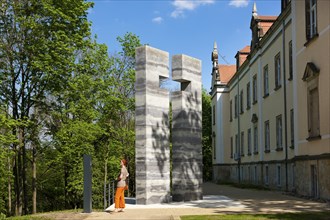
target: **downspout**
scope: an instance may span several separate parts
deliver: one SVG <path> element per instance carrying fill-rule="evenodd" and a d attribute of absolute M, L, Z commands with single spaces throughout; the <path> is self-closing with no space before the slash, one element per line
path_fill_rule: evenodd
<path fill-rule="evenodd" d="M 287 97 L 286 86 L 286 74 L 285 49 L 285 19 L 283 19 L 282 24 L 282 37 L 283 43 L 282 41 L 283 51 L 283 72 L 284 96 L 284 119 L 285 137 L 285 173 L 286 183 L 285 188 L 287 192 L 288 190 L 288 146 L 287 141 L 288 137 L 287 132 L 287 100 L 286 95 Z"/>
<path fill-rule="evenodd" d="M 241 159 L 241 142 L 240 137 L 241 139 L 240 130 L 240 104 L 241 106 L 240 99 L 240 94 L 239 87 L 240 77 L 238 74 L 237 91 L 238 89 L 237 94 L 238 99 L 237 102 L 237 106 L 238 128 L 238 139 L 237 137 L 238 143 L 237 142 L 238 148 L 238 179 L 239 185 L 241 182 L 241 175 L 240 171 Z"/>

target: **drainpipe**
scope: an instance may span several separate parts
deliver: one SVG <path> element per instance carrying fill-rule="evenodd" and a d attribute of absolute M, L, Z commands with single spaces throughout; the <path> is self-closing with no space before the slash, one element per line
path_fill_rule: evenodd
<path fill-rule="evenodd" d="M 283 79 L 284 87 L 283 85 L 284 93 L 284 119 L 285 137 L 285 175 L 286 181 L 285 190 L 288 191 L 288 146 L 287 141 L 288 137 L 287 132 L 287 101 L 286 94 L 287 96 L 286 87 L 286 74 L 285 49 L 285 20 L 283 20 L 282 23 L 282 36 L 283 44 L 282 42 L 283 50 Z"/>
<path fill-rule="evenodd" d="M 240 78 L 238 74 L 237 91 L 238 89 L 237 94 L 238 99 L 237 102 L 237 106 L 238 128 L 238 139 L 237 137 L 238 143 L 237 142 L 238 148 L 238 179 L 239 185 L 241 182 L 241 173 L 240 169 L 241 161 L 241 142 L 240 137 L 241 139 L 240 130 L 240 104 L 241 106 L 240 99 L 240 95 L 239 86 Z"/>

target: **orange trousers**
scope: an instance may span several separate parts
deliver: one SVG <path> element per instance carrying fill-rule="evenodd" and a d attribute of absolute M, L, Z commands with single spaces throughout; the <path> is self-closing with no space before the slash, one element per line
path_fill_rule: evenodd
<path fill-rule="evenodd" d="M 121 208 L 121 209 L 125 208 L 125 203 L 124 192 L 124 190 L 125 192 L 124 187 L 117 187 L 115 197 L 115 208 Z"/>

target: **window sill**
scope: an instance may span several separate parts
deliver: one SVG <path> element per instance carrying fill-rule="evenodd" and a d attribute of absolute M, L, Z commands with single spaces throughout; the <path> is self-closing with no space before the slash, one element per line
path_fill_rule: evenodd
<path fill-rule="evenodd" d="M 316 40 L 314 39 L 317 39 L 319 35 L 317 32 L 314 36 L 306 40 L 308 41 L 303 45 L 306 47 L 312 42 Z"/>
<path fill-rule="evenodd" d="M 293 77 L 291 75 L 288 79 L 288 81 L 292 81 L 293 79 Z"/>
<path fill-rule="evenodd" d="M 245 111 L 241 111 L 240 114 L 242 115 L 244 112 Z"/>
<path fill-rule="evenodd" d="M 264 99 L 268 97 L 269 95 L 269 93 L 265 94 L 263 97 Z"/>
<path fill-rule="evenodd" d="M 259 153 L 257 152 L 252 153 L 255 155 L 256 155 Z"/>
<path fill-rule="evenodd" d="M 246 154 L 249 156 L 251 156 L 251 153 Z"/>
<path fill-rule="evenodd" d="M 275 151 L 283 151 L 283 147 L 279 147 L 275 149 L 277 150 Z"/>
<path fill-rule="evenodd" d="M 319 135 L 315 136 L 311 136 L 305 139 L 308 141 L 312 141 L 321 139 L 321 136 Z"/>
<path fill-rule="evenodd" d="M 293 149 L 295 148 L 293 144 L 288 148 Z"/>
<path fill-rule="evenodd" d="M 255 102 L 254 100 L 252 104 L 255 105 L 257 103 L 256 99 Z"/>
<path fill-rule="evenodd" d="M 250 110 L 251 107 L 249 106 L 247 106 L 246 110 Z"/>
<path fill-rule="evenodd" d="M 281 85 L 277 85 L 274 89 L 274 91 L 276 91 L 280 89 L 281 87 Z"/>
<path fill-rule="evenodd" d="M 268 150 L 263 151 L 266 153 L 270 153 L 270 150 L 266 149 Z"/>

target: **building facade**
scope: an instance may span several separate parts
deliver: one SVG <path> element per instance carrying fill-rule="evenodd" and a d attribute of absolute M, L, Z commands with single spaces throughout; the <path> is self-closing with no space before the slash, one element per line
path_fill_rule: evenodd
<path fill-rule="evenodd" d="M 235 182 L 252 184 L 268 188 L 286 191 L 309 197 L 330 200 L 330 72 L 329 62 L 330 58 L 330 16 L 330 1 L 310 0 L 298 1 L 282 0 L 282 9 L 279 16 L 259 16 L 257 10 L 256 3 L 253 7 L 250 28 L 252 32 L 251 44 L 236 53 L 236 65 L 223 66 L 218 64 L 218 49 L 215 43 L 212 55 L 212 83 L 211 93 L 212 97 L 213 161 L 213 172 L 215 181 L 226 182 Z"/>

